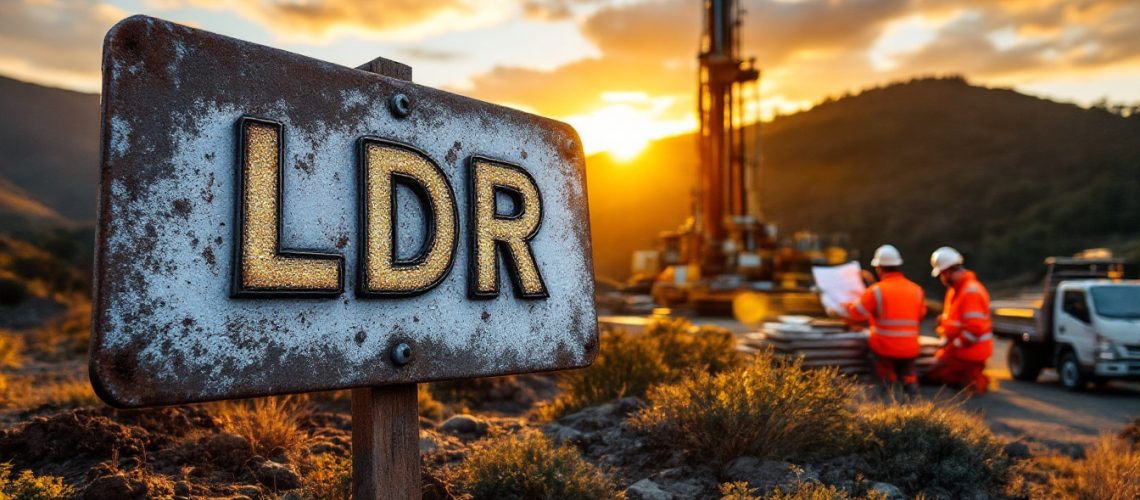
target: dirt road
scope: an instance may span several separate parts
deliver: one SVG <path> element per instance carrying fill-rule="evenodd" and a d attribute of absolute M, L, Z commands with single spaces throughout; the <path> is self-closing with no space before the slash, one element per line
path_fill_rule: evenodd
<path fill-rule="evenodd" d="M 1091 387 L 1084 393 L 1073 393 L 1061 387 L 1054 372 L 1048 369 L 1035 384 L 1011 379 L 1005 361 L 1008 342 L 999 339 L 986 373 L 996 382 L 997 388 L 986 395 L 972 398 L 965 402 L 966 407 L 983 413 L 987 422 L 995 432 L 1007 436 L 1021 438 L 1028 443 L 1035 443 L 1067 453 L 1072 453 L 1094 442 L 1100 433 L 1116 433 L 1134 418 L 1140 417 L 1140 384 L 1132 383 L 1114 382 L 1105 387 Z M 938 393 L 936 388 L 923 388 L 927 396 Z"/>

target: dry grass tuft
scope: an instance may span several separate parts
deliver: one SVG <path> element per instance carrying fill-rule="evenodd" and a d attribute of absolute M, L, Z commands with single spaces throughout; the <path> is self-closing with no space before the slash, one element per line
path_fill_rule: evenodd
<path fill-rule="evenodd" d="M 351 413 L 352 389 L 344 389 L 345 390 L 325 391 L 306 394 L 313 406 L 321 411 L 329 411 L 343 413 Z M 429 384 L 424 383 L 418 384 L 417 393 L 418 412 L 420 416 L 433 420 L 439 421 L 450 415 L 450 407 L 435 399 L 433 394 L 429 389 Z"/>
<path fill-rule="evenodd" d="M 955 403 L 927 401 L 908 405 L 893 405 L 869 403 L 858 406 L 858 433 L 854 444 L 861 456 L 869 462 L 871 469 L 865 473 L 876 480 L 894 484 L 908 491 L 918 491 L 927 487 L 943 488 L 956 496 L 969 493 L 971 489 L 981 488 L 992 490 L 1009 480 L 1010 463 L 1003 450 L 1004 443 L 992 435 L 980 416 L 966 412 Z"/>
<path fill-rule="evenodd" d="M 439 401 L 435 399 L 427 384 L 418 384 L 417 392 L 418 406 L 418 412 L 420 416 L 433 420 L 438 421 L 442 420 L 446 414 L 447 408 Z"/>
<path fill-rule="evenodd" d="M 458 483 L 475 499 L 508 499 L 553 498 L 571 500 L 587 500 L 623 497 L 612 480 L 594 466 L 582 459 L 576 450 L 568 445 L 556 446 L 538 432 L 525 432 L 518 434 L 494 438 L 475 445 L 457 472 Z"/>
<path fill-rule="evenodd" d="M 54 476 L 36 476 L 29 470 L 23 470 L 16 477 L 12 477 L 12 463 L 0 463 L 0 499 L 9 500 L 51 500 L 71 498 L 75 495 L 74 488 L 64 483 L 62 478 Z"/>
<path fill-rule="evenodd" d="M 312 457 L 309 470 L 303 477 L 303 487 L 300 493 L 301 498 L 307 500 L 349 500 L 351 496 L 351 486 L 352 474 L 351 459 L 331 454 L 322 454 Z"/>
<path fill-rule="evenodd" d="M 564 373 L 558 382 L 563 391 L 552 403 L 541 410 L 542 416 L 548 419 L 556 418 L 585 407 L 604 403 L 628 395 L 643 396 L 650 386 L 667 381 L 669 377 L 669 370 L 655 344 L 621 330 L 614 330 L 603 333 L 600 342 L 600 353 L 594 364 L 589 368 Z"/>
<path fill-rule="evenodd" d="M 1140 449 L 1140 417 L 1132 419 L 1134 420 L 1120 432 L 1119 436 L 1131 446 L 1134 448 Z"/>
<path fill-rule="evenodd" d="M 563 391 L 552 404 L 542 409 L 542 416 L 547 419 L 555 418 L 585 407 L 600 404 L 626 396 L 644 397 L 651 386 L 676 382 L 698 373 L 717 373 L 737 367 L 741 363 L 736 347 L 735 337 L 726 330 L 713 327 L 694 328 L 686 319 L 672 320 L 660 320 L 650 324 L 642 334 L 632 334 L 620 329 L 608 329 L 602 332 L 599 357 L 591 367 L 563 374 L 559 383 Z"/>
<path fill-rule="evenodd" d="M 0 396 L 0 407 L 23 408 L 36 408 L 47 405 L 63 408 L 70 408 L 100 405 L 101 401 L 95 394 L 86 375 L 74 377 L 24 375 L 20 376 L 7 376 L 6 383 L 4 374 L 0 373 Z"/>
<path fill-rule="evenodd" d="M 216 416 L 220 419 L 225 430 L 246 438 L 251 445 L 253 453 L 267 458 L 284 457 L 293 460 L 299 456 L 301 449 L 308 439 L 308 435 L 301 429 L 299 423 L 302 417 L 311 412 L 308 399 L 302 396 L 256 398 L 252 400 L 223 402 L 217 404 Z"/>
<path fill-rule="evenodd" d="M 741 365 L 742 360 L 736 349 L 736 336 L 726 329 L 707 325 L 696 328 L 687 320 L 680 318 L 658 320 L 649 324 L 642 335 L 656 346 L 662 355 L 663 362 L 674 372 L 703 371 L 714 374 L 733 369 Z"/>
<path fill-rule="evenodd" d="M 658 386 L 650 390 L 648 396 L 650 406 L 630 419 L 633 426 L 646 434 L 652 441 L 665 448 L 680 450 L 697 459 L 724 462 L 740 456 L 783 459 L 802 459 L 836 453 L 849 438 L 853 410 L 850 400 L 853 389 L 851 380 L 838 374 L 835 370 L 804 370 L 799 361 L 776 360 L 771 354 L 761 354 L 751 363 L 741 368 L 715 375 L 698 373 L 676 384 Z"/>
<path fill-rule="evenodd" d="M 27 337 L 27 354 L 37 359 L 47 361 L 59 361 L 80 358 L 86 356 L 90 340 L 91 318 L 91 304 L 85 300 L 71 304 L 64 315 L 28 332 Z"/>
<path fill-rule="evenodd" d="M 1102 436 L 1099 442 L 1088 451 L 1084 460 L 1077 460 L 1067 457 L 1055 455 L 1036 459 L 1034 466 L 1048 474 L 1049 479 L 1044 488 L 1046 492 L 1037 492 L 1039 496 L 1066 499 L 1132 500 L 1140 497 L 1140 449 L 1132 446 L 1125 440 L 1109 436 Z"/>
<path fill-rule="evenodd" d="M 24 362 L 22 353 L 25 347 L 24 342 L 22 337 L 16 333 L 5 329 L 0 329 L 0 369 L 10 369 L 22 367 Z"/>

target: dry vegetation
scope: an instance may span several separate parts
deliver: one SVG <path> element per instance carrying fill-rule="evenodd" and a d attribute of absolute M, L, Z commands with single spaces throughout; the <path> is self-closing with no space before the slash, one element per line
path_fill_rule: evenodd
<path fill-rule="evenodd" d="M 679 381 L 689 376 L 704 373 L 718 373 L 739 365 L 740 359 L 735 349 L 735 337 L 727 330 L 711 327 L 694 328 L 688 321 L 679 319 L 654 322 L 642 334 L 634 335 L 619 329 L 612 329 L 602 332 L 600 355 L 590 368 L 564 374 L 559 384 L 563 392 L 541 412 L 545 419 L 554 418 L 588 406 L 599 404 L 626 396 L 644 397 L 649 389 L 655 385 Z"/>
<path fill-rule="evenodd" d="M 1119 436 L 1103 435 L 1096 445 L 1086 451 L 1085 457 L 1081 459 L 1055 453 L 1036 457 L 1021 466 L 1018 476 L 1009 489 L 1013 495 L 1035 498 L 1125 500 L 1140 498 L 1140 449 L 1129 434 L 1137 428 L 1135 423 Z"/>
<path fill-rule="evenodd" d="M 1004 454 L 1004 443 L 992 435 L 979 416 L 969 414 L 950 402 L 922 402 L 906 405 L 861 404 L 857 410 L 856 448 L 871 466 L 867 476 L 899 486 L 909 491 L 918 491 L 925 488 L 938 488 L 958 496 L 978 487 L 999 492 L 1008 480 L 1010 461 Z"/>
<path fill-rule="evenodd" d="M 295 460 L 299 455 L 307 437 L 300 427 L 300 420 L 312 411 L 307 398 L 303 396 L 284 396 L 218 403 L 213 413 L 227 432 L 240 436 L 249 444 L 251 455 L 290 460 Z"/>
<path fill-rule="evenodd" d="M 39 326 L 23 329 L 0 329 L 0 389 L 0 409 L 33 408 L 47 407 L 68 408 L 100 404 L 87 377 L 86 358 L 90 327 L 90 303 L 82 297 L 71 297 L 64 303 L 66 307 L 60 314 L 50 317 Z"/>
<path fill-rule="evenodd" d="M 475 446 L 459 468 L 457 478 L 460 485 L 476 499 L 524 499 L 541 498 L 575 500 L 587 500 L 622 497 L 615 490 L 615 485 L 605 474 L 581 458 L 576 450 L 566 445 L 556 447 L 547 438 L 536 432 L 523 432 L 518 434 L 491 439 Z"/>
<path fill-rule="evenodd" d="M 587 453 L 588 441 L 558 438 L 535 431 L 539 425 L 582 409 L 588 413 L 620 397 L 636 396 L 629 413 L 618 417 L 620 427 L 645 443 L 643 464 L 636 474 L 654 474 L 654 462 L 670 455 L 686 468 L 719 467 L 739 457 L 792 462 L 799 471 L 833 459 L 855 463 L 841 478 L 826 476 L 764 486 L 722 478 L 706 487 L 702 495 L 736 499 L 827 499 L 886 498 L 869 485 L 888 482 L 907 495 L 961 497 L 987 492 L 993 496 L 1067 498 L 1137 498 L 1140 493 L 1140 422 L 1117 438 L 1106 438 L 1083 459 L 1047 455 L 1014 464 L 979 418 L 952 404 L 887 405 L 864 401 L 854 381 L 831 370 L 811 370 L 768 353 L 742 360 L 730 333 L 712 328 L 695 329 L 685 321 L 657 322 L 640 335 L 608 330 L 602 335 L 602 352 L 594 367 L 558 376 L 561 395 L 534 413 L 534 421 L 504 419 L 482 434 L 446 433 L 439 421 L 484 400 L 518 399 L 526 384 L 515 378 L 419 387 L 419 402 L 425 435 L 439 444 L 425 452 L 425 469 L 435 481 L 447 481 L 438 499 L 454 494 L 476 498 L 619 498 L 633 480 L 622 467 Z M 100 405 L 83 373 L 48 371 L 43 367 L 82 366 L 88 311 L 82 302 L 39 327 L 0 333 L 0 404 L 11 412 L 35 409 L 40 415 L 0 431 L 0 470 L 0 499 L 14 498 L 216 496 L 263 498 L 348 499 L 351 481 L 349 391 L 221 403 L 139 412 L 116 412 Z"/>
<path fill-rule="evenodd" d="M 819 454 L 841 451 L 851 432 L 853 383 L 833 370 L 804 371 L 798 362 L 775 361 L 770 354 L 763 354 L 742 368 L 717 374 L 697 373 L 675 384 L 658 386 L 650 390 L 648 396 L 649 407 L 634 417 L 631 423 L 660 446 L 684 451 L 697 459 L 724 462 L 740 456 L 797 460 L 811 459 Z"/>
<path fill-rule="evenodd" d="M 0 463 L 0 499 L 7 500 L 50 500 L 71 498 L 75 492 L 74 488 L 65 484 L 61 478 L 54 476 L 37 476 L 29 470 L 23 470 L 13 476 L 13 468 L 11 463 Z"/>

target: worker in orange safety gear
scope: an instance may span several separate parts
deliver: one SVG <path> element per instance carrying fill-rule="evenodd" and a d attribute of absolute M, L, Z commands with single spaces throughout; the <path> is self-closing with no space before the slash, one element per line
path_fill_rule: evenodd
<path fill-rule="evenodd" d="M 987 361 L 993 350 L 993 337 L 990 313 L 990 298 L 988 292 L 973 272 L 963 267 L 964 259 L 958 251 L 949 247 L 942 247 L 935 251 L 931 256 L 932 276 L 937 277 L 947 288 L 942 314 L 939 318 L 938 334 L 944 339 L 945 345 L 936 353 L 936 363 L 925 375 L 924 382 L 969 389 L 980 394 L 988 389 L 989 381 L 984 372 Z"/>
<path fill-rule="evenodd" d="M 877 249 L 871 263 L 881 280 L 866 289 L 858 300 L 847 305 L 846 310 L 847 319 L 851 322 L 867 322 L 870 326 L 869 345 L 874 372 L 880 383 L 880 390 L 886 392 L 901 379 L 907 396 L 913 398 L 918 395 L 918 382 L 916 370 L 916 360 L 920 353 L 919 334 L 920 322 L 926 313 L 924 292 L 920 286 L 907 279 L 900 270 L 903 261 L 897 249 L 891 245 L 883 245 Z"/>

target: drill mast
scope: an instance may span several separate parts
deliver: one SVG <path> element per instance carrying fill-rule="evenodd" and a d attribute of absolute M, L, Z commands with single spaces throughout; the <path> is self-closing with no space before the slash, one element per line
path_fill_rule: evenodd
<path fill-rule="evenodd" d="M 695 219 L 698 239 L 691 263 L 701 266 L 702 275 L 710 276 L 733 271 L 732 253 L 754 249 L 757 244 L 754 237 L 759 226 L 759 202 L 749 192 L 757 167 L 748 155 L 748 139 L 745 135 L 745 103 L 747 98 L 755 98 L 758 93 L 759 70 L 755 66 L 755 59 L 744 60 L 740 58 L 740 29 L 742 12 L 738 0 L 704 0 L 704 25 L 699 56 L 698 114 L 700 122 L 700 167 Z"/>

